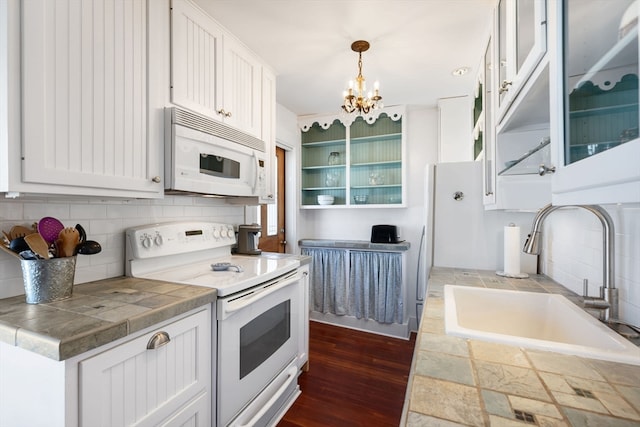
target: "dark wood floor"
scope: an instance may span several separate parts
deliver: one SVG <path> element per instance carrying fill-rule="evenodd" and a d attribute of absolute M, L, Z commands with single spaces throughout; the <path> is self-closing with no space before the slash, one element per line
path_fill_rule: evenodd
<path fill-rule="evenodd" d="M 320 323 L 311 321 L 310 326 L 310 359 L 309 371 L 302 374 L 299 379 L 302 393 L 277 427 L 315 427 L 372 426 L 381 427 L 388 426 L 397 427 L 400 422 L 415 341 L 415 333 L 412 333 L 410 340 L 397 339 Z"/>

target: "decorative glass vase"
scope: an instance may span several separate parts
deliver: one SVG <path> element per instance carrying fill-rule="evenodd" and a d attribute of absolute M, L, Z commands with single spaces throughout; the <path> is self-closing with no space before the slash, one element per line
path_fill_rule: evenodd
<path fill-rule="evenodd" d="M 342 164 L 341 163 L 340 152 L 332 152 L 329 154 L 328 161 L 328 165 L 333 166 Z"/>

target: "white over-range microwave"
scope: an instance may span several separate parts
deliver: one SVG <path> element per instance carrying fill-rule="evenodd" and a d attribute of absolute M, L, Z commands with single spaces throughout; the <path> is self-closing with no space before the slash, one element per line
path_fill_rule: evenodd
<path fill-rule="evenodd" d="M 165 109 L 165 190 L 166 194 L 185 193 L 204 195 L 255 197 L 266 197 L 266 145 L 264 141 L 217 121 L 193 112 L 176 107 Z"/>

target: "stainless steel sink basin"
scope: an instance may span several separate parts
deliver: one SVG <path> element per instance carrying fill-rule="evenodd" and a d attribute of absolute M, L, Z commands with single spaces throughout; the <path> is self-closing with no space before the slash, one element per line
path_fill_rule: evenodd
<path fill-rule="evenodd" d="M 447 334 L 463 337 L 495 342 L 604 360 L 640 365 L 640 348 L 617 334 L 562 295 L 552 294 L 446 285 L 444 289 L 445 309 L 445 329 Z"/>

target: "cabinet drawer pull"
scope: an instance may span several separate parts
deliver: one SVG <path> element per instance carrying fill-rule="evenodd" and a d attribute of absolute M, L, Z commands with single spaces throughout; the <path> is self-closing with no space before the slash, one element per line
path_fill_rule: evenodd
<path fill-rule="evenodd" d="M 150 339 L 148 343 L 146 348 L 149 350 L 154 350 L 159 348 L 164 345 L 168 344 L 170 341 L 170 335 L 166 332 L 162 331 L 154 334 Z"/>

